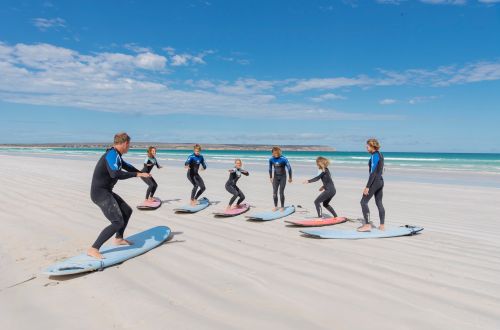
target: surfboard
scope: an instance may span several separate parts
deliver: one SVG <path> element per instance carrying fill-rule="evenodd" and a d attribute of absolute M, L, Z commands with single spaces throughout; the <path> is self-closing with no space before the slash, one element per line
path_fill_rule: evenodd
<path fill-rule="evenodd" d="M 195 213 L 200 211 L 208 207 L 210 204 L 209 200 L 205 197 L 202 198 L 197 201 L 200 203 L 194 206 L 190 205 L 185 205 L 175 209 L 173 210 L 177 213 Z"/>
<path fill-rule="evenodd" d="M 224 210 L 223 212 L 218 212 L 214 213 L 214 217 L 220 218 L 225 217 L 232 217 L 237 216 L 246 212 L 250 209 L 250 206 L 247 204 L 241 204 L 240 207 L 228 210 Z"/>
<path fill-rule="evenodd" d="M 425 228 L 416 226 L 405 225 L 405 226 L 398 227 L 388 228 L 383 231 L 377 229 L 373 229 L 369 232 L 359 232 L 356 230 L 300 230 L 307 236 L 318 238 L 331 239 L 356 239 L 379 238 L 384 238 L 404 236 L 408 236 L 413 235 L 423 230 Z"/>
<path fill-rule="evenodd" d="M 106 259 L 97 259 L 84 254 L 79 255 L 69 258 L 50 266 L 41 272 L 43 274 L 53 276 L 61 276 L 89 272 L 97 270 L 101 270 L 107 267 L 112 266 L 147 252 L 163 243 L 169 237 L 171 230 L 165 226 L 158 226 L 125 238 L 135 244 L 128 246 L 110 246 L 106 245 L 101 247 L 100 251 Z"/>
<path fill-rule="evenodd" d="M 295 211 L 295 206 L 291 205 L 293 206 L 286 206 L 282 212 L 279 208 L 277 211 L 271 211 L 256 213 L 246 217 L 252 221 L 269 221 L 274 220 L 288 216 L 294 213 Z"/>
<path fill-rule="evenodd" d="M 332 225 L 343 223 L 347 221 L 347 218 L 343 217 L 331 217 L 329 218 L 320 218 L 301 220 L 286 220 L 284 221 L 288 223 L 296 226 L 307 227 L 316 227 Z"/>
<path fill-rule="evenodd" d="M 162 203 L 161 199 L 155 197 L 154 200 L 155 201 L 146 201 L 138 205 L 137 204 L 137 209 L 142 210 L 154 210 L 159 208 L 162 204 Z"/>

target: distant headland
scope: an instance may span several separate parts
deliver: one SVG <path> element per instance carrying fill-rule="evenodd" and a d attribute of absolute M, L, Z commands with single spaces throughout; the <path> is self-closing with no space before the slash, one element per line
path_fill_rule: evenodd
<path fill-rule="evenodd" d="M 110 146 L 110 143 L 43 143 L 41 144 L 0 144 L 0 148 L 83 148 L 105 148 Z M 266 151 L 271 149 L 274 145 L 266 144 L 203 144 L 202 147 L 206 150 L 233 150 L 256 151 Z M 150 146 L 154 146 L 160 149 L 177 150 L 190 150 L 195 143 L 169 143 L 147 142 L 132 142 L 131 149 L 144 149 Z M 335 151 L 335 148 L 329 146 L 319 145 L 280 145 L 284 150 L 291 151 Z"/>

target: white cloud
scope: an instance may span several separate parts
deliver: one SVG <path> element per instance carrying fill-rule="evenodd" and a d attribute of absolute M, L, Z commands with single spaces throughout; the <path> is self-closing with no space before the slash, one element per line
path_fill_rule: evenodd
<path fill-rule="evenodd" d="M 315 102 L 321 102 L 331 100 L 337 100 L 346 99 L 346 97 L 336 94 L 331 93 L 327 93 L 316 97 L 312 97 L 311 100 Z"/>
<path fill-rule="evenodd" d="M 181 53 L 177 53 L 175 48 L 171 47 L 166 47 L 162 49 L 167 52 L 168 56 L 170 57 L 171 65 L 174 66 L 186 66 L 196 64 L 206 64 L 204 59 L 206 56 L 216 53 L 212 50 L 207 50 L 200 52 L 196 54 Z"/>
<path fill-rule="evenodd" d="M 214 82 L 206 81 L 178 83 L 174 80 L 166 80 L 161 70 L 153 75 L 145 75 L 143 70 L 158 70 L 165 66 L 166 59 L 162 56 L 152 53 L 145 53 L 134 55 L 107 52 L 90 54 L 83 54 L 73 50 L 48 44 L 22 44 L 10 45 L 0 43 L 0 100 L 15 103 L 52 106 L 73 107 L 101 111 L 127 113 L 162 114 L 183 113 L 248 117 L 286 117 L 291 119 L 314 118 L 320 115 L 324 119 L 352 120 L 397 119 L 401 117 L 341 112 L 331 108 L 313 106 L 308 104 L 287 102 L 279 99 L 275 92 L 276 87 L 289 82 L 262 81 L 254 79 L 239 79 L 234 82 Z M 194 90 L 191 86 L 198 85 Z"/>
<path fill-rule="evenodd" d="M 370 79 L 366 77 L 349 78 L 343 77 L 339 77 L 337 78 L 318 78 L 299 80 L 292 86 L 286 87 L 284 89 L 285 92 L 301 92 L 309 90 L 331 90 L 340 88 L 344 87 L 359 86 L 367 85 L 370 83 Z"/>
<path fill-rule="evenodd" d="M 421 2 L 434 5 L 464 5 L 468 2 L 465 0 L 420 0 Z"/>
<path fill-rule="evenodd" d="M 500 3 L 500 0 L 477 0 L 481 3 L 490 4 Z"/>
<path fill-rule="evenodd" d="M 380 101 L 379 100 L 379 104 L 384 105 L 389 105 L 394 104 L 398 101 L 394 99 L 384 99 Z"/>
<path fill-rule="evenodd" d="M 438 96 L 418 96 L 410 99 L 408 101 L 409 104 L 413 105 L 421 103 L 429 102 L 430 101 L 438 98 Z"/>
<path fill-rule="evenodd" d="M 41 31 L 46 31 L 53 28 L 55 29 L 62 28 L 66 27 L 66 21 L 63 19 L 58 17 L 56 18 L 51 19 L 43 18 L 34 18 L 32 21 L 33 25 L 39 29 Z"/>

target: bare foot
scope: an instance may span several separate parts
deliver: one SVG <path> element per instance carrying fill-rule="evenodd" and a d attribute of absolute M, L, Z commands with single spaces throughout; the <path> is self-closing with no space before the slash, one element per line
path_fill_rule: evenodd
<path fill-rule="evenodd" d="M 125 239 L 121 238 L 116 238 L 114 242 L 116 246 L 117 245 L 133 245 L 133 243 Z"/>
<path fill-rule="evenodd" d="M 372 227 L 370 224 L 366 224 L 362 226 L 357 229 L 358 232 L 370 232 Z"/>
<path fill-rule="evenodd" d="M 285 208 L 283 207 L 281 207 L 280 210 L 282 212 L 284 212 Z"/>
<path fill-rule="evenodd" d="M 379 230 L 384 231 L 385 229 L 385 225 L 381 224 L 378 228 Z"/>
<path fill-rule="evenodd" d="M 99 259 L 105 259 L 105 257 L 100 253 L 98 249 L 92 247 L 87 250 L 87 255 L 94 258 Z"/>
<path fill-rule="evenodd" d="M 273 208 L 273 212 L 276 212 L 278 209 L 278 207 L 274 207 L 276 208 Z"/>
<path fill-rule="evenodd" d="M 226 211 L 230 211 L 232 208 L 233 207 L 229 205 L 226 207 Z"/>
<path fill-rule="evenodd" d="M 153 202 L 157 200 L 153 197 L 151 197 L 147 200 L 150 202 Z"/>
<path fill-rule="evenodd" d="M 197 201 L 195 200 L 191 200 L 190 204 L 192 205 L 190 206 L 196 206 L 197 205 Z"/>

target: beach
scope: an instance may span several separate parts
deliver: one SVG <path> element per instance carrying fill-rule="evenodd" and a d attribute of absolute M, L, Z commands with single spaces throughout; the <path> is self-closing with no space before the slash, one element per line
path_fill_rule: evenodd
<path fill-rule="evenodd" d="M 397 178 L 392 179 L 390 170 L 385 176 L 384 200 L 387 226 L 416 225 L 426 228 L 416 236 L 367 240 L 321 240 L 301 236 L 298 228 L 286 226 L 283 219 L 262 223 L 248 222 L 243 216 L 225 219 L 214 219 L 212 213 L 223 209 L 230 197 L 224 188 L 229 164 L 211 165 L 202 174 L 207 187 L 205 194 L 214 204 L 199 213 L 190 215 L 174 214 L 173 209 L 186 203 L 191 189 L 181 161 L 169 160 L 162 169 L 151 172 L 159 185 L 156 195 L 165 202 L 157 211 L 142 212 L 135 209 L 125 235 L 130 235 L 158 225 L 168 226 L 173 233 L 165 244 L 143 255 L 103 271 L 61 278 L 49 278 L 39 273 L 46 267 L 60 260 L 84 252 L 108 222 L 89 198 L 90 182 L 98 154 L 82 157 L 52 157 L 21 153 L 15 155 L 0 152 L 1 185 L 0 207 L 0 329 L 7 329 L 69 329 L 154 329 L 475 329 L 500 329 L 500 245 L 498 222 L 500 193 L 497 176 L 488 177 L 492 185 L 456 180 L 453 174 L 437 171 L 421 180 L 414 170 L 397 169 Z M 367 177 L 365 166 L 345 174 L 333 172 L 337 194 L 331 203 L 339 215 L 355 219 L 362 217 L 359 202 Z M 293 182 L 286 187 L 287 204 L 302 205 L 288 220 L 315 216 L 313 201 L 317 195 L 320 184 L 303 185 L 302 180 L 311 178 L 317 171 L 313 163 L 300 165 Z M 248 165 L 250 176 L 240 179 L 239 184 L 253 208 L 249 213 L 272 209 L 271 187 L 265 163 Z M 134 178 L 118 182 L 114 190 L 134 208 L 143 200 L 146 186 L 141 180 Z M 349 222 L 328 228 L 355 229 L 359 222 Z M 370 205 L 374 222 L 378 222 L 376 207 L 371 200 Z M 140 158 L 131 162 L 140 169 Z M 463 177 L 476 176 L 472 171 Z"/>

